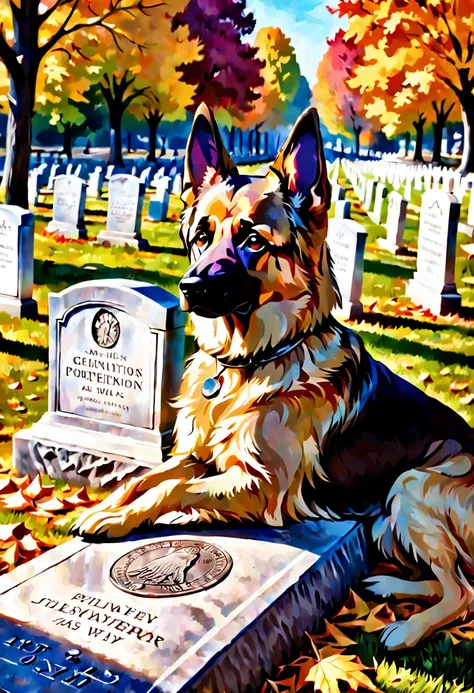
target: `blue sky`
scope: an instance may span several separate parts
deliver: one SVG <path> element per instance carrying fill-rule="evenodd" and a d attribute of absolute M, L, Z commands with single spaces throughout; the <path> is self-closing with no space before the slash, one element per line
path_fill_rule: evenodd
<path fill-rule="evenodd" d="M 254 12 L 257 22 L 256 32 L 262 27 L 271 25 L 278 26 L 291 38 L 302 72 L 306 77 L 311 85 L 314 84 L 316 68 L 326 49 L 326 37 L 332 37 L 342 24 L 340 19 L 331 14 L 327 8 L 330 0 L 247 0 L 248 9 Z"/>

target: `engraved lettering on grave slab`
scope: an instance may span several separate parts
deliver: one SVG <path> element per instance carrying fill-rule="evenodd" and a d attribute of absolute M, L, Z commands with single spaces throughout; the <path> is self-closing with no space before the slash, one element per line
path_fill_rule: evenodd
<path fill-rule="evenodd" d="M 60 325 L 59 337 L 58 410 L 64 412 L 116 423 L 153 428 L 154 404 L 154 364 L 157 336 L 151 332 L 148 326 L 123 311 L 90 307 L 73 313 L 65 324 Z"/>

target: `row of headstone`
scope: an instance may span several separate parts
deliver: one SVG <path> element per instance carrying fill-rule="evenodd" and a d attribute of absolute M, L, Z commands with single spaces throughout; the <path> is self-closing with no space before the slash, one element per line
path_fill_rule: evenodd
<path fill-rule="evenodd" d="M 420 305 L 436 314 L 446 314 L 458 312 L 461 305 L 461 298 L 457 289 L 455 279 L 456 248 L 461 203 L 451 192 L 434 187 L 422 193 L 418 235 L 417 265 L 413 279 L 408 283 L 406 293 L 416 305 Z M 384 184 L 364 177 L 357 163 L 342 161 L 346 176 L 352 183 L 366 210 L 373 221 L 384 226 L 387 232 L 386 237 L 377 240 L 379 246 L 393 253 L 404 252 L 403 237 L 406 224 L 408 201 L 397 191 L 388 192 Z M 350 244 L 343 240 L 342 226 L 337 226 L 337 234 L 333 230 L 328 237 L 328 243 L 334 247 L 335 271 L 346 277 L 353 271 L 355 277 L 359 276 L 354 263 L 348 262 L 348 257 L 356 258 L 357 253 L 344 254 L 341 249 L 348 249 Z M 471 197 L 468 214 L 468 222 L 474 222 L 474 208 Z M 355 279 L 353 284 L 347 283 L 357 294 L 359 282 Z M 465 225 L 459 229 L 472 234 L 472 226 Z M 343 278 L 340 286 L 345 286 Z M 346 289 L 345 301 L 348 295 Z M 353 242 L 354 249 L 357 244 Z"/>
<path fill-rule="evenodd" d="M 80 163 L 75 166 L 71 163 L 66 166 L 62 163 L 54 162 L 50 164 L 42 163 L 29 172 L 28 193 L 29 205 L 38 206 L 39 196 L 42 192 L 49 193 L 53 192 L 55 179 L 60 175 L 77 176 L 88 183 L 86 191 L 87 197 L 98 199 L 102 197 L 105 187 L 113 176 L 119 174 L 116 166 L 95 165 L 94 169 L 90 171 L 86 163 Z M 155 166 L 149 165 L 142 170 L 139 177 L 146 189 L 150 187 L 156 188 L 156 182 L 166 174 L 170 178 L 171 182 L 169 191 L 173 194 L 180 195 L 182 191 L 182 183 L 183 177 L 180 171 L 181 161 L 172 160 L 167 166 L 163 166 L 157 171 Z M 131 175 L 137 176 L 137 166 L 132 166 Z M 120 170 L 121 175 L 125 173 Z"/>
<path fill-rule="evenodd" d="M 98 242 L 116 246 L 130 246 L 143 249 L 149 246 L 141 235 L 142 214 L 145 192 L 145 184 L 140 178 L 127 174 L 111 175 L 109 186 L 106 228 L 98 234 Z M 86 238 L 84 216 L 87 190 L 85 181 L 76 176 L 64 174 L 56 177 L 54 183 L 53 206 L 53 217 L 47 227 L 47 231 L 59 233 L 68 238 Z M 162 176 L 157 183 L 156 192 L 150 203 L 149 219 L 162 221 L 167 218 L 169 201 L 169 176 Z M 99 186 L 89 193 L 99 196 Z M 103 175 L 103 171 L 97 171 L 97 175 Z"/>

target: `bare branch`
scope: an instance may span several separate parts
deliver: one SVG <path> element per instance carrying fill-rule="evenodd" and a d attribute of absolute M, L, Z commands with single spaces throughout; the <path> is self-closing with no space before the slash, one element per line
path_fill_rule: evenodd
<path fill-rule="evenodd" d="M 73 12 L 70 12 L 66 20 L 57 31 L 41 49 L 42 57 L 62 38 L 67 35 L 85 28 L 90 29 L 97 26 L 101 26 L 114 33 L 112 29 L 103 24 L 112 16 L 125 11 L 129 12 L 136 9 L 145 14 L 147 10 L 155 9 L 163 6 L 167 3 L 161 0 L 152 5 L 145 5 L 143 0 L 139 0 L 134 4 L 123 8 L 119 6 L 123 0 L 118 0 L 114 5 L 111 1 L 109 10 L 92 22 L 80 22 L 70 27 L 66 27 L 72 16 Z M 74 0 L 73 8 L 76 8 L 79 0 Z M 137 44 L 131 39 L 127 39 L 136 46 Z"/>

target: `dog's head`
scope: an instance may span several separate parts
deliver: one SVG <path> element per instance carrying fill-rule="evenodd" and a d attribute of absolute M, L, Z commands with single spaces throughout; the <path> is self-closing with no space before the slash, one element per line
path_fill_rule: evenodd
<path fill-rule="evenodd" d="M 302 114 L 266 175 L 241 175 L 226 151 L 211 111 L 203 104 L 196 113 L 186 154 L 183 200 L 186 206 L 182 216 L 181 233 L 191 264 L 180 284 L 182 309 L 191 312 L 199 345 L 211 354 L 229 359 L 247 358 L 316 329 L 326 321 L 338 298 L 325 241 L 327 230 L 327 211 L 330 204 L 330 192 L 317 111 L 312 107 Z"/>

